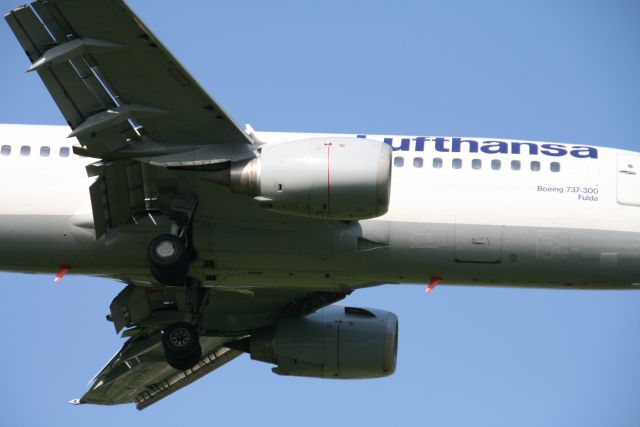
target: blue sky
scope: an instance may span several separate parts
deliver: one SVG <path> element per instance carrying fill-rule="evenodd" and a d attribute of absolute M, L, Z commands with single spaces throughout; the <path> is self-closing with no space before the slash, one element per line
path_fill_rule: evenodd
<path fill-rule="evenodd" d="M 4 302 L 0 311 L 0 370 L 3 382 L 0 394 L 0 426 L 171 425 L 192 423 L 230 425 L 291 425 L 578 426 L 640 426 L 640 344 L 640 292 L 543 291 L 439 286 L 431 295 L 418 286 L 389 286 L 355 292 L 348 304 L 389 309 L 400 316 L 399 368 L 394 376 L 376 381 L 335 381 L 276 377 L 268 366 L 243 357 L 139 414 L 132 405 L 115 407 L 71 407 L 65 401 L 83 394 L 88 380 L 122 344 L 104 317 L 120 286 L 112 281 L 69 276 L 56 286 L 48 276 L 0 274 L 0 287 Z M 202 84 L 240 124 L 251 123 L 256 130 L 406 134 L 441 134 L 530 139 L 640 149 L 640 6 L 634 1 L 339 1 L 216 1 L 145 2 L 138 0 L 128 3 Z M 0 123 L 65 124 L 36 74 L 24 74 L 28 62 L 6 25 L 0 25 Z M 0 0 L 3 13 L 20 3 Z"/>

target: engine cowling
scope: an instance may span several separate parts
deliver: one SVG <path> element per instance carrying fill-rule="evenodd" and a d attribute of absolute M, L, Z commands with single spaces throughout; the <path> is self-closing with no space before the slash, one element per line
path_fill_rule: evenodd
<path fill-rule="evenodd" d="M 274 327 L 253 331 L 249 343 L 251 359 L 277 364 L 273 372 L 280 375 L 289 375 L 311 377 L 353 379 L 384 377 L 393 374 L 396 366 L 398 338 L 398 321 L 395 314 L 380 310 L 335 306 L 331 306 L 303 318 L 284 318 Z"/>
<path fill-rule="evenodd" d="M 391 165 L 392 149 L 382 142 L 353 138 L 314 138 L 305 140 L 263 145 L 256 158 L 233 163 L 230 172 L 230 186 L 233 191 L 253 196 L 265 208 L 283 213 L 309 217 L 348 220 L 372 218 L 382 215 L 388 211 L 391 177 Z"/>

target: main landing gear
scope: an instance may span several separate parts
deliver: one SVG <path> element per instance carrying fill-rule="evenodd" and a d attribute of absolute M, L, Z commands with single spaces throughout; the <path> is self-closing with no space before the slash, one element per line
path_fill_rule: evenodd
<path fill-rule="evenodd" d="M 154 238 L 150 243 L 148 249 L 148 257 L 151 273 L 155 280 L 166 286 L 175 286 L 184 287 L 190 304 L 192 315 L 198 311 L 199 304 L 197 283 L 187 277 L 190 262 L 193 258 L 190 254 L 184 239 L 172 234 L 163 234 Z M 198 331 L 192 324 L 185 322 L 177 322 L 170 325 L 163 330 L 162 342 L 167 363 L 176 370 L 183 370 L 191 368 L 200 360 L 202 353 Z"/>
<path fill-rule="evenodd" d="M 164 286 L 176 286 L 185 288 L 190 305 L 192 316 L 199 308 L 197 283 L 187 277 L 190 262 L 194 257 L 192 248 L 187 245 L 187 238 L 172 234 L 161 234 L 152 239 L 148 247 L 148 259 L 151 273 L 155 280 Z M 162 339 L 166 362 L 176 370 L 183 370 L 191 368 L 199 361 L 202 355 L 202 350 L 199 340 L 198 330 L 192 324 L 185 322 L 174 322 L 164 329 Z"/>
<path fill-rule="evenodd" d="M 173 286 L 186 287 L 187 295 L 194 295 L 194 290 L 197 300 L 197 287 L 187 286 L 187 274 L 192 257 L 185 239 L 172 234 L 161 234 L 152 239 L 148 247 L 148 259 L 152 276 L 161 284 L 167 286 Z M 199 335 L 197 330 L 192 324 L 184 322 L 177 322 L 170 325 L 163 330 L 162 342 L 167 363 L 176 370 L 184 370 L 193 367 L 202 356 L 202 350 L 199 341 Z"/>
<path fill-rule="evenodd" d="M 163 285 L 172 286 L 184 286 L 186 281 L 190 263 L 195 257 L 195 251 L 191 243 L 193 218 L 198 204 L 196 197 L 188 194 L 177 194 L 172 197 L 170 211 L 167 215 L 171 222 L 171 234 L 161 234 L 152 239 L 148 246 L 147 255 L 150 267 L 150 271 L 155 280 Z"/>
<path fill-rule="evenodd" d="M 165 359 L 170 366 L 177 370 L 184 370 L 193 367 L 202 356 L 202 350 L 199 341 L 199 334 L 194 326 L 185 322 L 176 322 L 167 327 L 163 332 L 162 341 L 165 352 Z"/>
<path fill-rule="evenodd" d="M 159 282 L 164 285 L 175 286 L 180 286 L 184 285 L 189 267 L 190 260 L 189 253 L 185 240 L 175 235 L 169 234 L 162 234 L 154 238 L 150 243 L 148 249 L 148 259 L 152 276 Z"/>
<path fill-rule="evenodd" d="M 199 339 L 199 333 L 196 326 L 203 303 L 202 293 L 198 283 L 195 279 L 188 277 L 190 263 L 197 257 L 192 242 L 192 223 L 198 200 L 193 195 L 183 194 L 177 194 L 172 198 L 169 216 L 171 223 L 171 233 L 157 235 L 150 241 L 147 251 L 147 256 L 150 268 L 150 272 L 156 282 L 162 285 L 180 287 L 176 292 L 184 292 L 184 305 L 178 308 L 176 312 L 180 319 L 192 319 L 191 323 L 180 321 L 171 324 L 164 329 L 162 337 L 162 342 L 167 363 L 176 370 L 183 370 L 191 368 L 199 361 L 202 355 L 202 350 Z"/>

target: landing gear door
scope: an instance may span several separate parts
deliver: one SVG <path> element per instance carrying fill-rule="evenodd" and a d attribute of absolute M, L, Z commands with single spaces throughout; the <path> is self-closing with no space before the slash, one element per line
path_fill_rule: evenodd
<path fill-rule="evenodd" d="M 502 259 L 502 226 L 500 218 L 498 214 L 483 214 L 460 214 L 456 216 L 455 237 L 455 262 L 498 264 Z"/>
<path fill-rule="evenodd" d="M 640 206 L 640 155 L 634 154 L 620 153 L 617 159 L 617 202 L 623 205 Z"/>

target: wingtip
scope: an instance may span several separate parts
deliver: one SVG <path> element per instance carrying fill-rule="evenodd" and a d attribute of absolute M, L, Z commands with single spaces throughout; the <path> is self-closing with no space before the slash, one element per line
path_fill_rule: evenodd
<path fill-rule="evenodd" d="M 26 4 L 24 4 L 14 8 L 8 12 L 4 14 L 4 18 L 6 19 L 9 16 L 13 14 L 22 9 L 30 7 Z"/>

